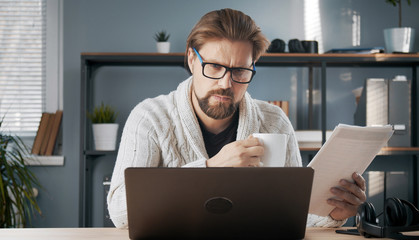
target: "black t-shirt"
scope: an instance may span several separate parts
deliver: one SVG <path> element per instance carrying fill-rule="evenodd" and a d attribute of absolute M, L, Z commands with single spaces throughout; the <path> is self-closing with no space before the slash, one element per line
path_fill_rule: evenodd
<path fill-rule="evenodd" d="M 214 134 L 210 132 L 208 132 L 202 124 L 200 120 L 198 119 L 203 136 L 206 149 L 207 152 L 210 158 L 211 158 L 219 152 L 223 146 L 236 140 L 238 123 L 239 116 L 238 111 L 234 115 L 232 123 L 225 129 L 225 130 L 218 134 Z"/>

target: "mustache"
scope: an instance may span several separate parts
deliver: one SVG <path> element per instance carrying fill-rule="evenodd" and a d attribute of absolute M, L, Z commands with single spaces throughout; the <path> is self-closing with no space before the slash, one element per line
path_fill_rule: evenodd
<path fill-rule="evenodd" d="M 232 90 L 229 88 L 227 89 L 220 89 L 212 90 L 208 92 L 208 96 L 216 94 L 215 95 L 227 96 L 226 97 L 234 98 L 234 94 Z"/>

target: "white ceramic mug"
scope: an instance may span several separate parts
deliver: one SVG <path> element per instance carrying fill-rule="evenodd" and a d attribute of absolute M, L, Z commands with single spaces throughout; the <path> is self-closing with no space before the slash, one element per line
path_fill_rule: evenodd
<path fill-rule="evenodd" d="M 261 133 L 254 133 L 253 136 L 257 138 L 263 143 L 264 147 L 264 154 L 262 157 L 261 161 L 264 167 L 284 167 L 285 163 L 288 136 L 287 134 L 283 134 Z"/>

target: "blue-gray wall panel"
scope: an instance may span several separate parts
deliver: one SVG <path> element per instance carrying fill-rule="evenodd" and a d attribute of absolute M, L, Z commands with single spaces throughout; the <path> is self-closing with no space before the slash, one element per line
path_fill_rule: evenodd
<path fill-rule="evenodd" d="M 80 52 L 156 52 L 155 42 L 152 37 L 155 32 L 164 29 L 170 32 L 171 52 L 184 52 L 186 39 L 192 27 L 204 13 L 216 9 L 228 7 L 241 10 L 253 17 L 262 30 L 269 39 L 280 38 L 286 41 L 293 38 L 305 39 L 304 20 L 304 0 L 265 0 L 261 1 L 247 0 L 222 0 L 204 1 L 182 0 L 173 1 L 169 0 L 64 0 L 64 87 L 63 150 L 65 157 L 65 167 L 39 167 L 33 168 L 47 190 L 38 197 L 45 217 L 36 219 L 34 225 L 40 227 L 73 227 L 79 225 L 79 164 Z M 323 46 L 324 50 L 339 47 L 351 47 L 352 41 L 353 13 L 357 14 L 361 17 L 360 32 L 360 43 L 362 47 L 384 46 L 382 29 L 389 27 L 395 27 L 397 23 L 397 9 L 387 4 L 382 0 L 319 0 L 319 8 Z M 133 107 L 143 99 L 172 91 L 178 83 L 188 76 L 183 68 L 150 68 L 112 67 L 99 69 L 95 74 L 95 101 L 98 105 L 101 101 L 114 105 L 119 112 L 120 134 L 126 118 Z M 271 68 L 261 67 L 249 89 L 251 96 L 265 100 L 290 100 L 290 118 L 295 127 L 306 128 L 307 115 L 305 94 L 308 72 L 306 68 Z M 395 73 L 393 69 L 353 68 L 328 69 L 328 129 L 340 122 L 351 123 L 354 110 L 354 99 L 351 93 L 352 89 L 362 85 L 363 80 L 368 77 L 392 77 Z M 93 184 L 93 226 L 102 226 L 103 191 L 102 179 L 112 171 L 115 155 L 94 159 Z M 404 9 L 404 25 L 416 28 L 416 36 L 415 51 L 419 50 L 419 23 L 417 15 L 419 11 L 419 1 L 412 1 L 412 6 Z M 320 75 L 318 69 L 315 72 L 315 87 L 319 88 Z M 405 69 L 396 69 L 397 74 L 404 74 L 410 77 L 410 72 Z M 381 161 L 385 166 L 389 161 Z M 406 161 L 399 161 L 404 166 Z"/>

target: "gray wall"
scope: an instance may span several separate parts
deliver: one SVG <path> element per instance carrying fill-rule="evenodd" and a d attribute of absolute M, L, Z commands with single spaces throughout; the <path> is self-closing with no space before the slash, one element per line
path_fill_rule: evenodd
<path fill-rule="evenodd" d="M 79 166 L 80 58 L 80 52 L 156 52 L 155 42 L 152 37 L 155 32 L 164 29 L 170 33 L 171 52 L 184 52 L 186 37 L 193 26 L 204 13 L 213 10 L 228 7 L 240 10 L 251 16 L 269 39 L 280 38 L 286 41 L 293 38 L 308 39 L 304 31 L 304 0 L 298 0 L 219 0 L 205 1 L 183 0 L 136 0 L 64 0 L 64 113 L 63 126 L 65 167 L 39 167 L 33 168 L 46 189 L 40 193 L 39 200 L 44 216 L 35 218 L 34 227 L 75 227 L 79 225 Z M 361 16 L 360 31 L 360 47 L 384 46 L 382 29 L 397 26 L 397 9 L 381 0 L 318 0 L 324 50 L 341 47 L 351 47 L 352 39 L 352 16 L 355 12 Z M 133 68 L 109 67 L 99 69 L 95 78 L 95 97 L 96 103 L 104 102 L 115 106 L 119 112 L 120 132 L 131 109 L 139 102 L 146 98 L 168 93 L 189 75 L 182 68 L 142 67 Z M 306 128 L 307 117 L 305 105 L 305 91 L 307 87 L 307 70 L 298 68 L 264 68 L 260 67 L 254 81 L 248 89 L 253 97 L 265 100 L 289 100 L 291 105 L 290 117 L 295 128 L 302 129 Z M 328 85 L 328 128 L 332 129 L 339 122 L 352 124 L 355 107 L 351 90 L 361 85 L 366 77 L 392 77 L 396 74 L 403 74 L 411 78 L 409 69 L 345 68 L 334 68 L 327 71 Z M 103 177 L 112 172 L 115 156 L 100 157 L 93 161 L 93 226 L 102 226 L 103 212 Z M 415 51 L 419 51 L 419 23 L 417 15 L 419 11 L 419 1 L 413 0 L 411 8 L 404 7 L 404 25 L 414 27 L 416 31 Z M 392 164 L 391 160 L 386 159 L 379 162 L 375 161 L 373 168 L 384 169 Z M 406 170 L 411 166 L 410 158 L 399 161 L 398 168 Z M 317 69 L 315 83 L 318 88 L 319 74 Z"/>

